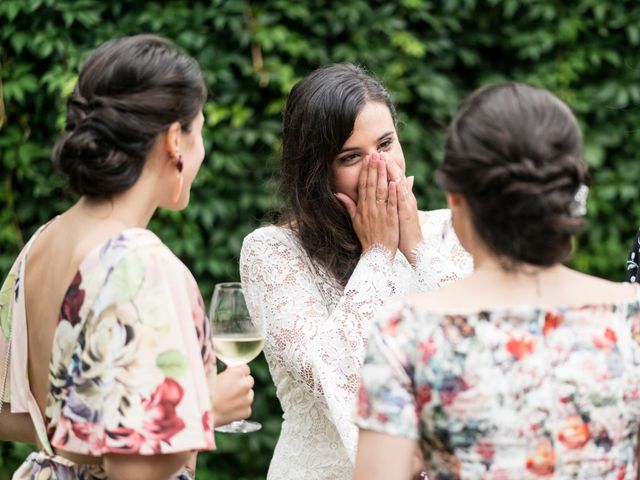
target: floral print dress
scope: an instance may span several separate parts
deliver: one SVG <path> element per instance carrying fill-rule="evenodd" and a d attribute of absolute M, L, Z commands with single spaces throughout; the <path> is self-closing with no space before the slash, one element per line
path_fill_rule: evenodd
<path fill-rule="evenodd" d="M 203 302 L 195 281 L 187 269 L 154 234 L 144 228 L 126 229 L 92 250 L 82 262 L 65 296 L 54 336 L 49 372 L 50 387 L 44 419 L 29 388 L 27 364 L 27 340 L 23 280 L 28 252 L 39 231 L 27 245 L 16 261 L 2 288 L 0 303 L 0 383 L 1 400 L 11 404 L 12 413 L 29 412 L 36 429 L 41 450 L 30 455 L 13 477 L 20 479 L 106 479 L 102 464 L 76 464 L 54 453 L 54 446 L 77 454 L 99 456 L 110 453 L 152 455 L 214 448 L 210 390 L 215 380 L 215 362 Z M 186 471 L 176 478 L 190 478 Z"/>
<path fill-rule="evenodd" d="M 377 324 L 370 341 L 363 370 L 357 418 L 360 428 L 418 440 L 425 456 L 429 480 L 486 479 L 635 479 L 637 474 L 636 451 L 640 421 L 640 305 L 636 300 L 622 303 L 546 310 L 525 306 L 462 314 L 433 313 L 410 304 Z"/>

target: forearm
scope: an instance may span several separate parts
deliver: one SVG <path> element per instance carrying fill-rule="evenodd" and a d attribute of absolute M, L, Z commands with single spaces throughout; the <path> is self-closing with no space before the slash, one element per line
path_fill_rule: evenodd
<path fill-rule="evenodd" d="M 132 454 L 110 454 L 104 456 L 104 469 L 109 479 L 124 480 L 135 480 L 143 478 L 150 480 L 167 480 L 171 478 L 189 464 L 193 457 L 193 452 L 186 451 L 169 454 L 152 455 L 147 456 Z"/>

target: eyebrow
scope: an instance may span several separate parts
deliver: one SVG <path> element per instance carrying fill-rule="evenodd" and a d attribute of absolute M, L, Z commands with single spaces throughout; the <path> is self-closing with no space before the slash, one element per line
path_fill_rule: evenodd
<path fill-rule="evenodd" d="M 377 143 L 386 137 L 387 137 L 394 134 L 394 131 L 387 131 L 379 137 L 376 141 Z M 348 152 L 357 150 L 360 148 L 356 147 L 352 147 L 350 148 L 345 148 L 341 149 L 338 153 L 338 155 Z"/>

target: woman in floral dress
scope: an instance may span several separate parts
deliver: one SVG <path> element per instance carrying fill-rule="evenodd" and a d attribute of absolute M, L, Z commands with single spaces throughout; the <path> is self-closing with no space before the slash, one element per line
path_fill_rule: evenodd
<path fill-rule="evenodd" d="M 430 480 L 481 479 L 636 479 L 640 412 L 640 308 L 637 288 L 581 274 L 562 265 L 572 250 L 572 239 L 582 226 L 588 179 L 579 127 L 568 106 L 545 90 L 516 83 L 484 87 L 466 101 L 448 129 L 443 160 L 438 176 L 452 212 L 454 228 L 462 244 L 473 256 L 475 269 L 472 275 L 434 293 L 411 295 L 400 310 L 380 318 L 370 340 L 363 370 L 357 418 L 360 430 L 355 479 L 409 478 L 413 447 L 418 443 L 424 453 Z"/>
<path fill-rule="evenodd" d="M 39 229 L 21 252 L 3 286 L 0 301 L 0 416 L 0 439 L 36 442 L 40 450 L 30 455 L 13 477 L 19 479 L 147 479 L 190 478 L 195 451 L 214 449 L 213 425 L 244 417 L 250 413 L 252 379 L 244 369 L 221 376 L 223 391 L 215 400 L 222 408 L 212 409 L 212 389 L 217 374 L 203 302 L 194 279 L 178 258 L 146 226 L 157 207 L 181 210 L 188 204 L 190 187 L 203 160 L 202 113 L 206 92 L 197 62 L 175 50 L 167 40 L 147 34 L 108 41 L 93 52 L 82 67 L 76 87 L 68 100 L 67 129 L 54 151 L 54 163 L 80 198 L 74 206 Z"/>

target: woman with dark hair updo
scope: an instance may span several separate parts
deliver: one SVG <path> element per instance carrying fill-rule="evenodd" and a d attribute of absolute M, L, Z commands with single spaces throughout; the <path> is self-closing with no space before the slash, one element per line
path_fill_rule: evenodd
<path fill-rule="evenodd" d="M 68 100 L 67 127 L 53 154 L 54 163 L 80 198 L 74 206 L 40 228 L 22 250 L 3 286 L 0 301 L 0 439 L 36 443 L 40 451 L 31 454 L 12 478 L 21 479 L 144 479 L 191 478 L 196 451 L 214 449 L 213 426 L 249 416 L 253 381 L 246 366 L 228 370 L 218 378 L 214 407 L 211 389 L 216 379 L 215 362 L 202 297 L 190 272 L 146 226 L 157 208 L 180 210 L 187 207 L 191 185 L 204 158 L 202 131 L 206 91 L 198 64 L 158 36 L 140 35 L 108 41 L 92 52 L 81 69 L 75 89 Z"/>
<path fill-rule="evenodd" d="M 482 88 L 468 98 L 449 127 L 438 178 L 452 212 L 454 228 L 463 246 L 473 255 L 475 273 L 436 292 L 409 296 L 398 312 L 380 318 L 372 334 L 363 369 L 357 420 L 360 430 L 355 479 L 410 479 L 413 450 L 418 443 L 423 451 L 429 479 L 636 479 L 638 435 L 640 424 L 640 314 L 639 291 L 634 285 L 615 283 L 573 271 L 563 265 L 571 253 L 573 238 L 582 227 L 589 179 L 582 152 L 582 137 L 576 120 L 567 105 L 548 91 L 521 84 L 513 83 Z"/>
<path fill-rule="evenodd" d="M 471 272 L 471 260 L 452 233 L 449 210 L 419 212 L 411 189 L 413 180 L 405 178 L 405 162 L 396 127 L 396 114 L 388 92 L 380 82 L 362 69 L 349 64 L 333 64 L 314 71 L 293 87 L 284 112 L 281 182 L 286 204 L 279 224 L 260 228 L 245 238 L 240 259 L 241 277 L 253 320 L 265 325 L 266 336 L 264 350 L 284 413 L 282 429 L 269 470 L 269 480 L 306 478 L 334 480 L 351 478 L 358 431 L 352 420 L 368 328 L 375 312 L 389 304 L 391 298 L 413 291 L 430 290 Z"/>

